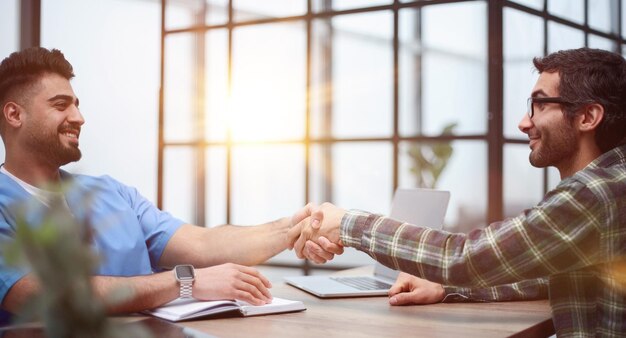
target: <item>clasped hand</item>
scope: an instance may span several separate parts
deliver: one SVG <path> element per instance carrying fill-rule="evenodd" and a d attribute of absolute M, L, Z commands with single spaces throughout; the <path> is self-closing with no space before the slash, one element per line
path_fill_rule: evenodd
<path fill-rule="evenodd" d="M 319 207 L 310 203 L 296 213 L 291 220 L 292 226 L 288 233 L 288 240 L 299 258 L 307 258 L 317 263 L 321 264 L 333 259 L 335 255 L 343 254 L 344 248 L 340 236 L 340 227 L 341 221 L 346 211 L 326 202 Z M 442 301 L 445 296 L 445 292 L 442 285 L 401 272 L 389 292 L 389 304 L 394 305 L 429 304 Z"/>
<path fill-rule="evenodd" d="M 306 258 L 321 264 L 333 259 L 335 255 L 343 254 L 344 248 L 340 238 L 340 228 L 341 220 L 347 211 L 337 207 L 330 203 L 325 203 L 319 206 L 309 203 L 292 217 L 292 227 L 289 231 L 288 236 L 291 245 L 299 259 Z"/>

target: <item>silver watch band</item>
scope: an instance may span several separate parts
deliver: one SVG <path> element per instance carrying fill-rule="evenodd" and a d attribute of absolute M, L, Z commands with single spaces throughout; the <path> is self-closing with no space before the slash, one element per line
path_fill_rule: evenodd
<path fill-rule="evenodd" d="M 192 296 L 192 287 L 193 281 L 189 280 L 190 281 L 180 281 L 180 297 L 183 298 L 191 298 Z"/>

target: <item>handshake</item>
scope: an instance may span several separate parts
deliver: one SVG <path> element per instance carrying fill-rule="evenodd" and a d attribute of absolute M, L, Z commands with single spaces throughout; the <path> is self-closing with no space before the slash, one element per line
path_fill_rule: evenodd
<path fill-rule="evenodd" d="M 324 203 L 319 206 L 310 203 L 294 214 L 291 219 L 291 227 L 288 232 L 288 240 L 290 248 L 294 249 L 298 258 L 307 258 L 319 264 L 325 263 L 344 252 L 344 244 L 341 239 L 341 226 L 342 220 L 346 214 L 346 210 L 340 208 L 330 203 Z M 445 291 L 442 285 L 402 272 L 398 276 L 396 281 L 389 291 L 389 304 L 394 305 L 423 304 L 437 303 L 445 298 Z"/>
<path fill-rule="evenodd" d="M 294 249 L 297 256 L 302 259 L 307 258 L 317 263 L 321 264 L 333 259 L 335 255 L 343 254 L 344 247 L 340 237 L 341 229 L 341 221 L 346 211 L 330 203 L 324 203 L 320 206 L 310 203 L 294 214 L 290 221 L 292 226 L 288 232 L 288 241 L 290 244 L 290 249 Z"/>

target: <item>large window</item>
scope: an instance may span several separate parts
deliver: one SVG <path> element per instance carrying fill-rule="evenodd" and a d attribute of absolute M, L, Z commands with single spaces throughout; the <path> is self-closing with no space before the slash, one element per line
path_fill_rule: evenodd
<path fill-rule="evenodd" d="M 72 80 L 73 88 L 81 102 L 81 109 L 86 121 L 81 134 L 81 147 L 83 154 L 81 161 L 68 165 L 67 169 L 73 172 L 100 175 L 106 174 L 138 189 L 147 198 L 156 202 L 158 106 L 160 22 L 161 6 L 158 1 L 146 0 L 129 1 L 125 0 L 41 0 L 41 45 L 45 48 L 59 48 L 73 65 L 76 78 Z"/>
<path fill-rule="evenodd" d="M 5 0 L 0 2 L 0 58 L 4 58 L 18 49 L 19 41 L 19 5 L 18 0 Z M 0 142 L 0 158 L 4 159 L 5 154 L 4 145 Z"/>
<path fill-rule="evenodd" d="M 452 197 L 444 225 L 451 231 L 466 231 L 515 214 L 534 204 L 560 180 L 555 169 L 537 169 L 529 166 L 527 139 L 516 127 L 525 112 L 525 101 L 537 77 L 531 59 L 564 48 L 587 46 L 626 53 L 626 0 L 477 0 L 473 1 L 345 0 L 41 0 L 41 46 L 61 49 L 74 65 L 77 77 L 73 82 L 87 122 L 81 137 L 84 159 L 70 168 L 74 172 L 109 174 L 135 187 L 163 208 L 188 222 L 207 227 L 227 223 L 249 225 L 287 216 L 307 202 L 331 201 L 341 206 L 388 214 L 394 188 L 419 186 L 450 190 Z M 0 51 L 4 57 L 19 47 L 19 0 L 4 0 L 0 2 Z M 297 260 L 291 251 L 272 259 L 269 264 L 309 269 L 312 265 Z M 329 267 L 360 265 L 370 258 L 351 250 Z"/>
<path fill-rule="evenodd" d="M 537 77 L 531 59 L 560 49 L 587 46 L 622 52 L 624 44 L 624 7 L 620 0 L 588 1 L 554 1 L 532 0 L 504 1 L 278 0 L 269 1 L 217 0 L 164 0 L 163 115 L 159 176 L 162 188 L 159 200 L 163 207 L 200 225 L 213 226 L 224 223 L 255 224 L 287 215 L 307 202 L 331 201 L 343 207 L 386 213 L 395 188 L 419 186 L 450 190 L 452 197 L 444 226 L 451 231 L 466 231 L 515 214 L 539 201 L 544 193 L 559 181 L 557 171 L 535 169 L 529 165 L 527 139 L 516 127 L 525 112 L 525 101 Z M 352 251 L 334 261 L 334 267 L 361 264 L 370 258 Z M 270 261 L 274 265 L 302 266 L 289 251 Z"/>
<path fill-rule="evenodd" d="M 518 0 L 505 2 L 503 17 L 503 31 L 504 79 L 503 83 L 504 97 L 504 121 L 503 125 L 505 144 L 504 148 L 503 195 L 505 216 L 511 216 L 539 200 L 547 190 L 556 186 L 560 179 L 556 168 L 540 169 L 531 167 L 527 162 L 528 152 L 527 141 L 516 127 L 525 109 L 524 103 L 538 76 L 533 70 L 532 58 L 563 49 L 576 48 L 584 46 L 609 50 L 620 53 L 620 47 L 624 42 L 624 1 L 614 0 L 585 1 L 581 0 L 564 1 Z"/>

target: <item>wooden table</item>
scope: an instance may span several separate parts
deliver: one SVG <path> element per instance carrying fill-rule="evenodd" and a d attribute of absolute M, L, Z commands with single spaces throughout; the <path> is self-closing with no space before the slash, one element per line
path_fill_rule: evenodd
<path fill-rule="evenodd" d="M 242 318 L 225 318 L 183 322 L 177 324 L 219 337 L 295 337 L 300 338 L 313 337 L 318 338 L 341 337 L 501 337 L 546 337 L 554 334 L 548 300 L 534 301 L 487 303 L 457 303 L 411 306 L 389 306 L 387 297 L 377 297 L 330 299 L 321 299 L 281 282 L 275 283 L 271 291 L 274 296 L 289 299 L 303 301 L 308 310 L 302 312 Z"/>

